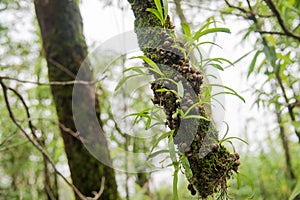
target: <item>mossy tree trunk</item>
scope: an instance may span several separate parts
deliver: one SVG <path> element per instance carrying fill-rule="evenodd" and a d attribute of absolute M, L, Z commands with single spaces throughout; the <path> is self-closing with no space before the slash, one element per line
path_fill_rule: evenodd
<path fill-rule="evenodd" d="M 78 6 L 77 0 L 35 0 L 34 2 L 37 17 L 41 31 L 42 39 L 48 67 L 48 75 L 50 81 L 73 81 L 83 61 L 87 55 L 87 47 L 83 33 L 82 20 Z M 81 141 L 77 139 L 65 130 L 61 129 L 61 133 L 64 143 L 72 180 L 73 184 L 86 196 L 93 196 L 92 192 L 99 190 L 101 183 L 101 178 L 105 176 L 105 187 L 101 199 L 111 200 L 119 199 L 114 171 L 110 168 L 102 164 L 89 153 Z M 73 84 L 66 86 L 51 86 L 51 89 L 58 117 L 60 123 L 76 132 L 75 126 L 72 113 L 72 96 Z M 97 116 L 99 117 L 99 108 L 96 107 Z M 91 76 L 92 72 L 88 72 L 87 76 Z M 108 149 L 107 144 L 103 148 Z M 96 106 L 98 105 L 96 100 Z"/>
<path fill-rule="evenodd" d="M 226 195 L 227 181 L 231 176 L 233 171 L 237 171 L 239 164 L 239 154 L 230 154 L 224 146 L 219 144 L 217 131 L 214 124 L 204 109 L 204 104 L 200 104 L 196 105 L 201 97 L 201 92 L 203 89 L 203 75 L 198 68 L 192 66 L 188 58 L 184 56 L 183 51 L 174 47 L 174 45 L 184 50 L 185 46 L 181 41 L 177 39 L 174 33 L 174 28 L 168 16 L 163 26 L 157 17 L 146 9 L 151 8 L 156 9 L 154 0 L 147 0 L 143 1 L 137 0 L 127 0 L 131 5 L 135 18 L 135 30 L 138 39 L 139 45 L 145 56 L 149 58 L 157 64 L 163 74 L 153 73 L 156 80 L 150 84 L 154 94 L 153 103 L 163 107 L 167 117 L 167 125 L 173 132 L 174 143 L 178 148 L 180 157 L 185 156 L 188 160 L 192 172 L 192 176 L 188 178 L 189 184 L 188 188 L 194 196 L 197 190 L 200 197 L 205 198 L 221 190 L 221 196 Z M 204 117 L 202 119 L 194 118 L 182 118 L 180 114 L 176 114 L 178 109 L 186 112 L 190 107 L 189 116 L 200 116 Z M 184 89 L 182 98 L 174 93 L 170 92 L 178 89 L 174 82 L 182 84 Z M 207 122 L 204 118 L 210 119 Z"/>

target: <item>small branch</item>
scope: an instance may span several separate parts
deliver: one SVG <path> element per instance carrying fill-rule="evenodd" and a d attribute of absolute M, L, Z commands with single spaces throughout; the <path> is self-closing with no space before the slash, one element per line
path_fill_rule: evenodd
<path fill-rule="evenodd" d="M 265 34 L 276 35 L 281 35 L 286 36 L 287 34 L 283 32 L 271 31 L 256 30 L 254 31 L 257 32 L 261 34 Z"/>
<path fill-rule="evenodd" d="M 292 109 L 296 107 L 300 107 L 300 100 L 296 100 L 295 102 L 288 104 L 287 103 L 287 107 L 290 107 Z"/>
<path fill-rule="evenodd" d="M 27 141 L 25 141 L 15 144 L 5 147 L 1 148 L 0 151 L 1 152 L 3 152 L 9 150 L 13 148 L 16 148 L 23 145 L 28 143 L 30 141 L 25 140 Z"/>
<path fill-rule="evenodd" d="M 103 80 L 107 77 L 106 76 L 101 78 L 101 79 L 89 82 L 90 81 L 82 81 L 78 80 L 74 81 L 55 81 L 47 83 L 38 82 L 32 81 L 21 80 L 19 79 L 6 76 L 0 76 L 0 79 L 7 80 L 11 80 L 16 81 L 21 83 L 36 84 L 34 85 L 47 86 L 52 85 L 61 86 L 72 85 L 76 84 L 89 85 L 94 85 L 94 84 Z"/>
<path fill-rule="evenodd" d="M 48 154 L 46 150 L 39 144 L 39 142 L 32 138 L 30 136 L 25 130 L 18 122 L 12 110 L 8 97 L 7 93 L 9 89 L 5 84 L 1 78 L 0 80 L 0 84 L 2 88 L 4 96 L 6 107 L 9 113 L 9 115 L 14 124 L 18 127 L 28 140 L 36 149 L 42 153 L 42 154 L 48 161 L 57 174 L 71 187 L 81 200 L 85 200 L 87 199 L 78 189 L 78 188 L 69 181 L 68 180 L 56 167 L 56 166 L 54 162 Z"/>
<path fill-rule="evenodd" d="M 279 71 L 278 69 L 275 73 L 276 78 L 279 84 L 281 90 L 283 94 L 284 100 L 285 98 L 285 102 L 288 106 L 290 104 L 289 99 L 288 97 L 285 89 L 280 75 Z M 294 115 L 293 108 L 289 106 L 288 107 L 288 112 L 292 122 L 295 122 L 296 120 L 295 113 Z M 295 131 L 294 129 L 296 136 L 297 134 L 297 136 L 300 144 L 300 133 L 295 127 Z"/>
<path fill-rule="evenodd" d="M 11 135 L 7 136 L 0 144 L 0 147 L 3 146 L 3 145 L 11 140 L 12 140 L 12 139 L 15 135 L 17 131 L 14 131 Z"/>
<path fill-rule="evenodd" d="M 7 87 L 6 85 L 6 90 L 9 90 L 13 92 L 21 101 L 24 107 L 26 112 L 27 118 L 30 118 L 31 116 L 29 110 L 29 108 L 26 103 L 24 98 L 23 98 L 21 94 L 14 89 L 10 87 Z M 28 120 L 28 125 L 31 131 L 31 133 L 34 138 L 39 144 L 39 145 L 43 146 L 39 139 L 35 133 L 36 129 L 30 120 L 29 122 Z"/>
<path fill-rule="evenodd" d="M 248 14 L 251 13 L 247 10 L 243 8 L 236 6 L 235 7 L 232 3 L 231 5 L 228 0 L 224 0 L 225 2 L 229 7 L 234 8 L 242 12 L 242 13 L 246 13 Z"/>
<path fill-rule="evenodd" d="M 42 120 L 46 120 L 55 125 L 57 125 L 65 132 L 71 135 L 75 138 L 82 142 L 84 141 L 84 139 L 80 137 L 80 136 L 79 132 L 76 132 L 71 129 L 67 127 L 63 124 L 59 122 L 56 121 L 56 120 L 48 118 L 44 118 L 38 117 L 40 118 L 32 118 L 25 120 L 28 121 Z M 24 121 L 23 119 L 22 121 Z"/>
<path fill-rule="evenodd" d="M 296 39 L 299 40 L 300 40 L 300 35 L 294 33 L 288 29 L 284 22 L 284 20 L 283 20 L 279 11 L 272 0 L 264 0 L 272 12 L 273 12 L 277 19 L 279 23 L 279 24 L 286 35 Z"/>

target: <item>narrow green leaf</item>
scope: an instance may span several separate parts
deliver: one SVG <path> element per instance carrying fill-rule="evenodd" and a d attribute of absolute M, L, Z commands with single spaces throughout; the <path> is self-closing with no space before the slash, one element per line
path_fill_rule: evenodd
<path fill-rule="evenodd" d="M 181 158 L 181 162 L 183 167 L 185 170 L 185 174 L 188 180 L 189 179 L 193 177 L 193 175 L 192 170 L 191 170 L 189 161 L 188 161 L 187 157 L 183 155 Z"/>
<path fill-rule="evenodd" d="M 180 80 L 177 84 L 177 92 L 179 97 L 183 98 L 184 94 L 184 89 L 183 85 L 181 81 Z"/>
<path fill-rule="evenodd" d="M 236 173 L 237 177 L 237 189 L 240 189 L 241 185 L 241 178 L 239 172 Z"/>
<path fill-rule="evenodd" d="M 174 145 L 173 137 L 172 134 L 169 138 L 168 145 L 169 149 L 170 157 L 173 163 L 173 165 L 178 165 L 177 156 L 176 158 L 176 153 Z"/>
<path fill-rule="evenodd" d="M 215 22 L 213 21 L 208 20 L 204 25 L 197 30 L 195 34 L 200 33 L 205 29 L 209 27 L 209 25 L 213 24 Z"/>
<path fill-rule="evenodd" d="M 161 0 L 154 0 L 156 7 L 158 11 L 161 15 L 162 16 L 163 16 L 163 12 L 161 2 Z M 162 17 L 162 19 L 163 19 L 163 18 Z"/>
<path fill-rule="evenodd" d="M 219 70 L 224 71 L 224 68 L 219 64 L 213 63 L 215 64 L 209 64 Z"/>
<path fill-rule="evenodd" d="M 172 135 L 174 131 L 172 129 L 171 131 L 163 133 L 156 141 L 155 139 L 155 143 L 154 143 L 150 152 L 153 152 L 154 148 L 156 148 L 160 141 L 166 138 L 167 138 L 167 137 Z"/>
<path fill-rule="evenodd" d="M 234 95 L 236 96 L 244 102 L 245 102 L 245 99 L 241 96 L 234 90 L 233 89 L 228 87 L 228 86 L 217 84 L 208 84 L 208 86 L 213 87 L 213 86 L 218 87 L 220 87 L 228 90 L 232 92 L 233 93 L 228 93 Z M 220 94 L 222 93 L 217 93 Z"/>
<path fill-rule="evenodd" d="M 201 32 L 197 32 L 194 36 L 193 39 L 196 40 L 197 40 L 201 37 L 208 34 L 213 33 L 221 32 L 230 33 L 230 29 L 221 27 L 222 28 L 212 28 L 205 30 Z"/>
<path fill-rule="evenodd" d="M 200 105 L 200 103 L 198 102 L 189 107 L 187 111 L 186 111 L 182 117 L 184 118 L 184 117 L 188 115 L 190 111 L 198 105 Z"/>
<path fill-rule="evenodd" d="M 276 61 L 277 59 L 276 54 L 275 47 L 273 47 L 265 46 L 263 50 L 263 51 L 265 54 L 270 63 L 273 67 L 274 68 L 278 67 L 276 65 Z"/>
<path fill-rule="evenodd" d="M 151 124 L 152 119 L 149 115 L 148 118 L 145 124 L 145 130 L 148 130 Z"/>
<path fill-rule="evenodd" d="M 248 142 L 238 137 L 228 137 L 227 139 L 226 137 L 223 141 L 223 142 L 234 139 L 238 140 L 246 144 L 248 144 Z"/>
<path fill-rule="evenodd" d="M 175 169 L 173 177 L 173 198 L 171 199 L 175 200 L 179 200 L 178 193 L 177 184 L 178 186 L 178 171 L 180 170 L 176 169 Z"/>
<path fill-rule="evenodd" d="M 252 191 L 253 193 L 254 189 L 254 186 L 255 188 L 254 183 L 247 175 L 240 173 L 239 172 L 240 176 L 241 176 L 245 179 L 246 179 L 249 184 L 250 184 Z"/>
<path fill-rule="evenodd" d="M 161 22 L 162 24 L 163 20 L 163 17 L 159 11 L 155 9 L 151 8 L 147 8 L 146 11 L 150 12 L 156 16 Z"/>
<path fill-rule="evenodd" d="M 189 115 L 187 116 L 186 116 L 182 119 L 198 119 L 207 121 L 211 121 L 205 117 L 204 117 L 200 115 Z"/>
<path fill-rule="evenodd" d="M 225 123 L 226 127 L 226 131 L 222 139 L 221 140 L 221 141 L 224 140 L 229 132 L 229 126 L 227 122 L 223 121 Z"/>
<path fill-rule="evenodd" d="M 138 56 L 134 57 L 131 58 L 138 58 L 143 59 L 146 63 L 152 67 L 152 70 L 150 67 L 150 70 L 155 72 L 156 73 L 162 75 L 160 76 L 164 76 L 164 75 L 159 68 L 156 63 L 149 58 L 145 56 Z"/>
<path fill-rule="evenodd" d="M 169 150 L 163 149 L 165 150 L 160 150 L 150 154 L 148 157 L 148 159 L 150 159 L 162 154 L 169 153 Z"/>
<path fill-rule="evenodd" d="M 163 0 L 164 14 L 164 24 L 166 22 L 168 14 L 168 1 L 167 0 Z"/>
<path fill-rule="evenodd" d="M 138 73 L 139 74 L 147 74 L 143 71 L 141 70 L 147 68 L 144 66 L 133 66 L 135 67 L 131 67 L 129 68 L 124 70 L 123 73 L 125 73 L 129 71 L 133 71 Z"/>
<path fill-rule="evenodd" d="M 256 63 L 257 58 L 261 52 L 262 51 L 257 51 L 254 56 L 249 67 L 248 73 L 247 74 L 247 78 L 249 78 L 249 77 L 252 73 L 254 70 Z"/>
<path fill-rule="evenodd" d="M 181 26 L 183 30 L 185 35 L 189 37 L 192 37 L 192 33 L 190 27 L 187 23 L 183 22 L 182 21 Z"/>
<path fill-rule="evenodd" d="M 114 92 L 115 90 L 115 92 L 119 90 L 124 83 L 129 79 L 134 77 L 142 75 L 143 74 L 135 74 L 127 76 L 124 77 L 120 80 L 115 88 Z"/>
<path fill-rule="evenodd" d="M 178 200 L 178 193 L 177 189 L 178 181 L 178 177 L 179 165 L 177 160 L 176 153 L 174 145 L 173 137 L 172 134 L 169 138 L 169 140 L 168 144 L 170 156 L 175 170 L 174 169 L 173 182 L 173 200 Z"/>
<path fill-rule="evenodd" d="M 297 183 L 293 190 L 291 195 L 290 196 L 288 200 L 295 200 L 299 199 L 300 195 L 300 180 L 298 179 Z"/>

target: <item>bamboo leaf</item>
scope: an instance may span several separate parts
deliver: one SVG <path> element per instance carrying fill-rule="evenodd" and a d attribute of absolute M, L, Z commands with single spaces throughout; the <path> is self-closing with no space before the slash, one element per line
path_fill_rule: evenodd
<path fill-rule="evenodd" d="M 254 56 L 249 67 L 248 73 L 247 74 L 247 78 L 249 78 L 249 77 L 252 73 L 254 70 L 256 63 L 257 58 L 261 52 L 262 51 L 257 51 Z"/>

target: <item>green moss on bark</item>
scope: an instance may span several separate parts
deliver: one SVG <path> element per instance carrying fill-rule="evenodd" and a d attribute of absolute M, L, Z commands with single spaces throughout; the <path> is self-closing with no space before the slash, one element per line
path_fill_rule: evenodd
<path fill-rule="evenodd" d="M 87 46 L 83 35 L 82 20 L 76 0 L 35 0 L 35 8 L 42 35 L 44 49 L 46 56 L 48 67 L 49 81 L 65 81 L 74 80 L 77 73 L 83 61 L 87 55 Z M 102 176 L 106 178 L 104 191 L 100 199 L 119 199 L 115 177 L 113 169 L 103 165 L 91 155 L 80 141 L 61 128 L 61 133 L 64 141 L 65 149 L 71 174 L 73 184 L 86 196 L 93 196 L 93 191 L 99 191 Z M 73 85 L 67 86 L 51 86 L 52 93 L 59 121 L 65 126 L 76 132 L 75 126 L 72 113 L 72 95 Z M 85 80 L 91 80 L 91 72 L 88 68 Z M 99 112 L 99 107 L 95 109 Z M 102 147 L 107 150 L 107 146 Z M 101 113 L 97 112 L 98 117 Z M 98 106 L 97 101 L 95 106 Z M 91 102 L 93 100 L 91 95 Z"/>
<path fill-rule="evenodd" d="M 147 8 L 155 8 L 153 0 L 142 1 L 134 0 L 129 0 L 136 18 L 135 23 L 135 31 L 137 35 L 140 47 L 146 56 L 153 60 L 159 66 L 165 77 L 182 83 L 184 88 L 184 96 L 180 98 L 171 92 L 157 92 L 157 90 L 163 88 L 171 90 L 177 90 L 176 85 L 170 81 L 159 79 L 161 75 L 153 74 L 156 79 L 151 85 L 154 95 L 153 102 L 163 107 L 167 117 L 167 125 L 175 132 L 174 137 L 174 141 L 182 155 L 184 154 L 188 159 L 193 175 L 189 180 L 190 184 L 188 188 L 193 195 L 197 192 L 203 199 L 221 190 L 223 196 L 226 192 L 227 186 L 227 179 L 229 179 L 233 171 L 237 171 L 239 164 L 239 158 L 238 154 L 230 154 L 224 146 L 218 144 L 218 132 L 215 128 L 213 123 L 204 119 L 184 119 L 179 115 L 175 117 L 176 110 L 180 109 L 185 112 L 193 105 L 198 102 L 202 88 L 202 74 L 197 70 L 190 66 L 188 58 L 184 58 L 183 54 L 177 49 L 172 46 L 175 45 L 183 47 L 185 46 L 173 36 L 173 27 L 169 17 L 166 26 L 168 28 L 163 29 L 158 20 L 153 14 L 146 11 Z M 209 118 L 206 113 L 202 105 L 197 105 L 190 111 L 190 115 L 199 115 L 205 118 Z M 197 127 L 195 130 L 191 127 Z"/>

